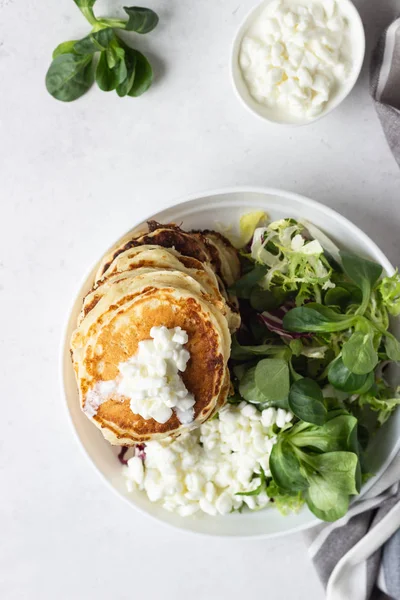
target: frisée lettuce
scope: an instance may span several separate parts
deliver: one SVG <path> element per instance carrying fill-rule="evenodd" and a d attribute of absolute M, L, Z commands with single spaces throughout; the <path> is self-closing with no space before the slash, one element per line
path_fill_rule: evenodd
<path fill-rule="evenodd" d="M 257 227 L 254 232 L 250 250 L 251 259 L 257 264 L 262 264 L 269 268 L 265 275 L 258 283 L 263 290 L 269 290 L 277 288 L 287 292 L 295 292 L 295 300 L 298 305 L 305 299 L 316 295 L 319 297 L 319 289 L 326 290 L 336 286 L 331 280 L 332 269 L 325 257 L 323 249 L 319 241 L 307 239 L 304 226 L 291 219 L 284 219 L 274 222 L 265 227 Z"/>

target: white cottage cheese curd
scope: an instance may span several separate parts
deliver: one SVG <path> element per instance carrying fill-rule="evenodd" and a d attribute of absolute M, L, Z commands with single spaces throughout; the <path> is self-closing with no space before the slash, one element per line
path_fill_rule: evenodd
<path fill-rule="evenodd" d="M 85 412 L 91 416 L 95 415 L 100 404 L 108 399 L 112 393 L 114 397 L 129 398 L 132 412 L 141 416 L 145 419 L 152 418 L 161 424 L 169 420 L 174 410 L 181 424 L 190 424 L 194 418 L 194 410 L 195 398 L 186 388 L 179 373 L 185 370 L 191 354 L 183 347 L 188 341 L 187 333 L 179 327 L 169 329 L 163 326 L 151 328 L 150 335 L 152 339 L 139 341 L 137 353 L 119 366 L 119 375 L 115 381 L 99 382 L 87 395 L 85 407 Z"/>
<path fill-rule="evenodd" d="M 258 103 L 303 118 L 314 118 L 320 114 L 329 100 L 346 80 L 351 68 L 351 52 L 349 27 L 339 8 L 339 3 L 334 0 L 273 0 L 266 8 L 260 16 L 250 27 L 242 41 L 239 57 L 239 63 L 245 81 L 250 93 Z"/>
<path fill-rule="evenodd" d="M 152 328 L 150 332 L 151 339 L 139 342 L 138 353 L 126 362 L 119 365 L 121 376 L 118 386 L 118 392 L 130 399 L 131 410 L 145 419 L 153 418 L 160 423 L 164 423 L 170 419 L 174 410 L 181 423 L 188 424 L 193 421 L 195 400 L 193 395 L 188 392 L 179 373 L 185 371 L 187 363 L 190 358 L 189 352 L 183 347 L 188 341 L 187 333 L 179 327 L 172 329 L 161 326 Z"/>
<path fill-rule="evenodd" d="M 150 441 L 146 445 L 145 451 L 146 457 L 144 463 L 136 456 L 128 460 L 128 466 L 124 468 L 128 489 L 136 488 L 145 492 L 152 502 L 161 502 L 165 509 L 176 512 L 182 516 L 188 516 L 200 511 L 213 516 L 226 514 L 245 505 L 252 509 L 264 507 L 270 500 L 265 492 L 255 496 L 237 496 L 237 492 L 247 492 L 259 487 L 261 467 L 269 477 L 269 456 L 276 438 L 271 428 L 275 424 L 282 428 L 294 418 L 291 413 L 283 410 L 270 408 L 260 412 L 253 405 L 243 402 L 238 406 L 227 405 L 219 413 L 219 418 L 209 420 L 196 430 L 185 433 L 175 440 Z"/>

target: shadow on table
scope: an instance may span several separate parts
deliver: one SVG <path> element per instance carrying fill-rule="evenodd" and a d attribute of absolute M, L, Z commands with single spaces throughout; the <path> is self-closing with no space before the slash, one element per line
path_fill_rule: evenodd
<path fill-rule="evenodd" d="M 366 37 L 366 53 L 367 63 L 369 63 L 369 57 L 372 50 L 375 46 L 380 36 L 393 19 L 397 17 L 400 12 L 399 5 L 397 0 L 353 0 L 360 13 L 364 26 Z"/>
<path fill-rule="evenodd" d="M 154 79 L 154 86 L 158 85 L 158 84 L 163 78 L 166 72 L 166 65 L 163 59 L 156 54 L 151 53 L 153 52 L 146 51 L 146 56 L 151 64 L 153 69 Z"/>

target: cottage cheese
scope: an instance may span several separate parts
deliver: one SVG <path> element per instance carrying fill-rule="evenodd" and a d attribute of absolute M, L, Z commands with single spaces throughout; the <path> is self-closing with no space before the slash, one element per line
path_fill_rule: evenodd
<path fill-rule="evenodd" d="M 269 477 L 269 456 L 276 438 L 271 428 L 275 424 L 281 428 L 292 420 L 293 415 L 285 410 L 270 408 L 260 412 L 250 404 L 243 402 L 238 406 L 227 405 L 219 413 L 219 417 L 208 421 L 196 430 L 182 434 L 179 438 L 147 442 L 145 450 L 145 462 L 136 455 L 128 460 L 128 466 L 123 468 L 129 490 L 138 489 L 144 491 L 152 502 L 160 502 L 165 509 L 176 512 L 182 516 L 190 516 L 199 511 L 213 516 L 227 514 L 246 505 L 251 509 L 261 508 L 268 504 L 269 499 L 265 491 L 255 496 L 237 496 L 237 492 L 245 492 L 253 490 L 259 486 L 261 467 Z"/>
<path fill-rule="evenodd" d="M 195 398 L 186 388 L 180 374 L 185 370 L 191 354 L 183 347 L 188 341 L 187 333 L 179 327 L 169 329 L 163 326 L 151 328 L 150 335 L 152 339 L 140 341 L 137 353 L 119 366 L 119 375 L 114 381 L 100 382 L 87 395 L 85 411 L 90 417 L 96 414 L 98 407 L 112 395 L 114 399 L 119 397 L 129 399 L 132 412 L 141 416 L 145 419 L 152 418 L 160 423 L 165 423 L 170 419 L 174 411 L 182 424 L 190 424 L 194 418 L 194 410 Z"/>
<path fill-rule="evenodd" d="M 271 108 L 276 108 L 301 118 L 314 118 L 321 113 L 329 100 L 346 80 L 350 72 L 351 58 L 349 27 L 339 8 L 339 3 L 334 0 L 313 0 L 306 2 L 299 0 L 274 0 L 251 26 L 242 41 L 239 60 L 243 76 L 250 93 L 257 102 Z"/>

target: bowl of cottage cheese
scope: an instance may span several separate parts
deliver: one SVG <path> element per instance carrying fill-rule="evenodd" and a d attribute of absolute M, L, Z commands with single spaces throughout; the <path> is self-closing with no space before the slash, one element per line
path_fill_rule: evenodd
<path fill-rule="evenodd" d="M 240 27 L 233 44 L 231 68 L 233 84 L 239 98 L 253 113 L 267 121 L 283 124 L 301 125 L 311 123 L 332 111 L 343 101 L 353 88 L 359 76 L 365 53 L 365 35 L 360 15 L 350 0 L 265 0 L 249 13 Z"/>

